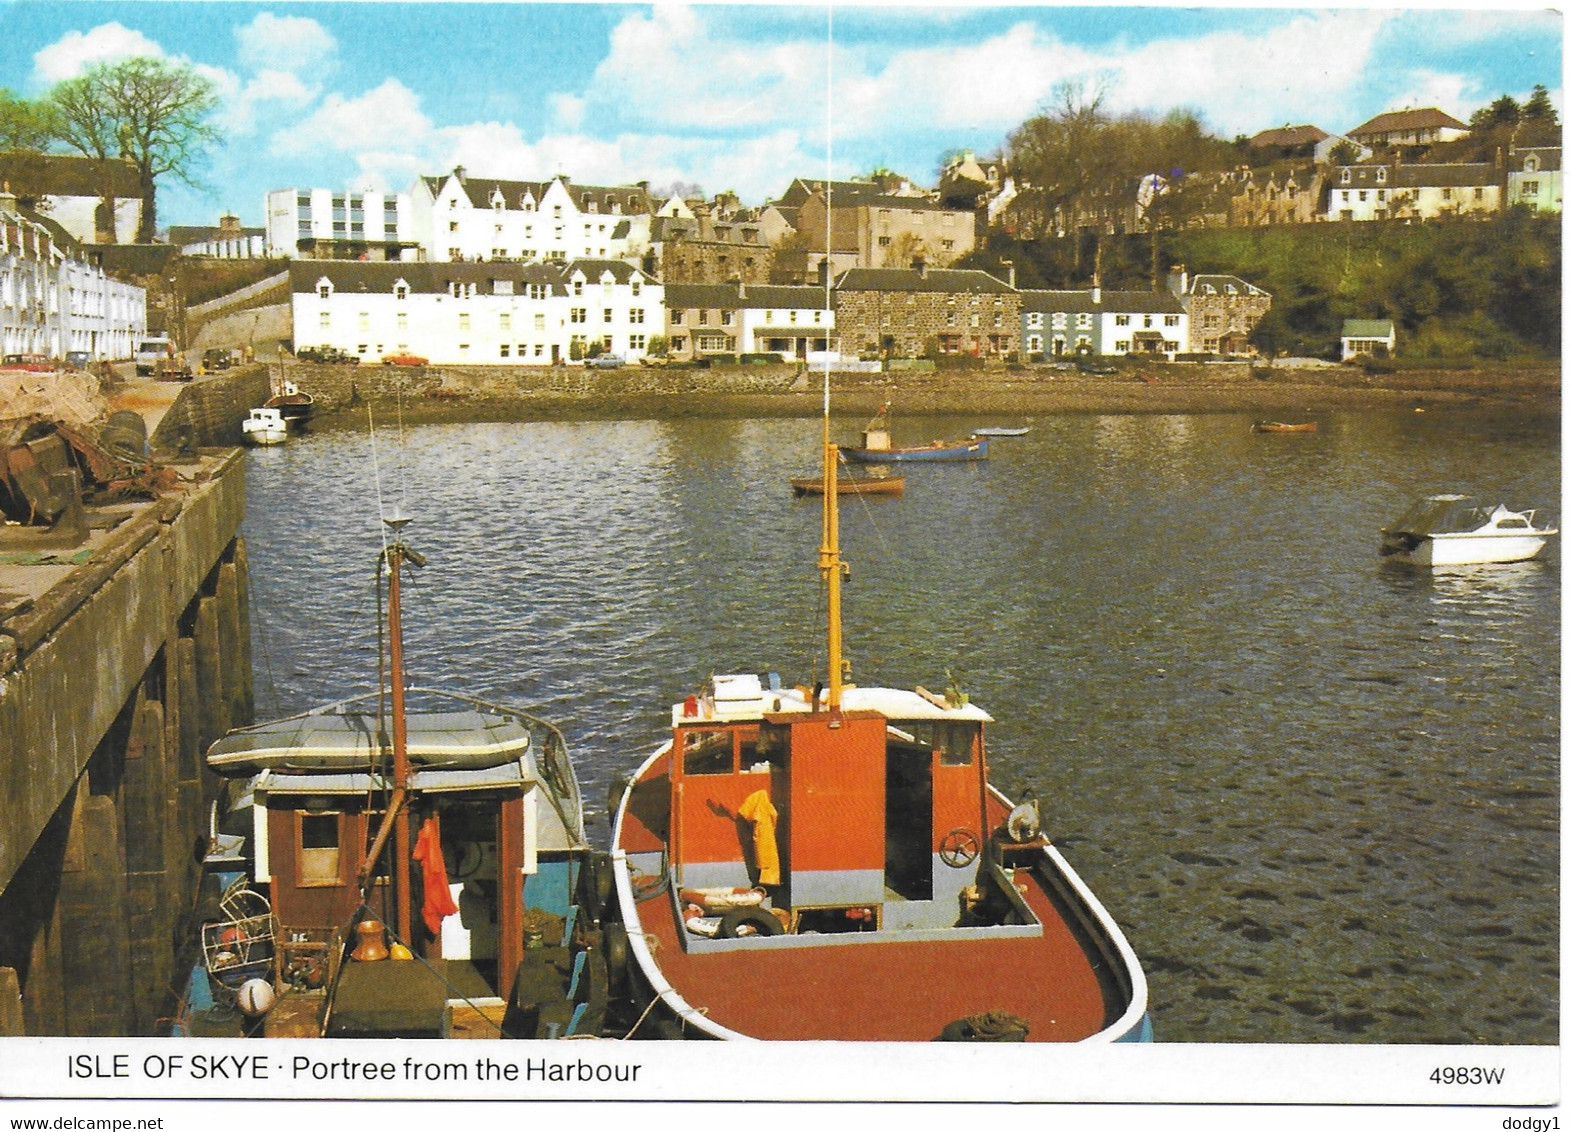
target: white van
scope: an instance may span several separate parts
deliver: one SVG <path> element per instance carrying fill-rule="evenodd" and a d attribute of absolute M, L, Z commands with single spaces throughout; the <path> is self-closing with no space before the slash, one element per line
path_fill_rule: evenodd
<path fill-rule="evenodd" d="M 152 375 L 160 362 L 174 354 L 173 342 L 168 337 L 154 336 L 147 336 L 140 341 L 135 351 L 135 371 L 138 376 Z"/>

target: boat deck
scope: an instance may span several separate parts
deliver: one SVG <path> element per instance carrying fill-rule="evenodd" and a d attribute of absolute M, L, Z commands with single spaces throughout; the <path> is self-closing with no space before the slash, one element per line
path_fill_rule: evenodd
<path fill-rule="evenodd" d="M 951 1022 L 989 1011 L 1005 1011 L 1029 1022 L 1028 1042 L 1074 1042 L 1094 1036 L 1115 1020 L 1122 1007 L 1109 979 L 1037 876 L 1022 868 L 1015 874 L 1030 908 L 1044 926 L 1040 937 L 926 939 L 872 943 L 854 942 L 697 954 L 683 950 L 680 923 L 667 893 L 639 902 L 636 911 L 660 970 L 672 987 L 712 1021 L 749 1037 L 773 1040 L 931 1041 Z M 619 847 L 631 853 L 658 851 L 662 844 L 657 815 L 670 791 L 664 774 L 639 782 L 625 814 Z"/>

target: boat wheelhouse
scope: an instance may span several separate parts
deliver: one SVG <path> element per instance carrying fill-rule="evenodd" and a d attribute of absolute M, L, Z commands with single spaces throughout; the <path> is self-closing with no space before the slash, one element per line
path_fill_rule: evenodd
<path fill-rule="evenodd" d="M 1481 506 L 1474 498 L 1457 494 L 1442 494 L 1420 500 L 1382 531 L 1380 553 L 1397 561 L 1422 566 L 1450 566 L 1511 563 L 1534 559 L 1557 530 L 1547 525 L 1536 526 L 1536 510 L 1512 511 L 1503 505 Z"/>

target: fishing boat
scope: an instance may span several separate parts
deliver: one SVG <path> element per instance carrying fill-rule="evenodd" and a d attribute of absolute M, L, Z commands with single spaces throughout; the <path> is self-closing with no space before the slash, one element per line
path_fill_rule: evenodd
<path fill-rule="evenodd" d="M 942 696 L 923 689 L 852 685 L 842 656 L 840 592 L 847 565 L 840 558 L 836 482 L 840 450 L 830 442 L 826 379 L 823 449 L 823 517 L 819 564 L 826 593 L 827 679 L 809 686 L 785 686 L 777 675 L 721 674 L 671 708 L 671 736 L 644 760 L 615 799 L 611 857 L 619 928 L 606 950 L 636 1037 L 854 1041 L 982 1041 L 1099 1042 L 1151 1040 L 1145 978 L 1124 934 L 1046 834 L 1034 799 L 1015 805 L 989 782 L 986 732 L 992 717 L 952 683 Z"/>
<path fill-rule="evenodd" d="M 1444 494 L 1421 499 L 1381 532 L 1380 554 L 1394 560 L 1425 567 L 1513 563 L 1535 558 L 1557 530 L 1547 525 L 1536 526 L 1536 510 L 1512 511 L 1503 505 L 1481 506 L 1471 496 Z"/>
<path fill-rule="evenodd" d="M 275 408 L 262 407 L 250 410 L 248 416 L 241 424 L 242 436 L 248 443 L 259 446 L 270 446 L 284 443 L 288 438 L 287 424 L 281 413 Z"/>
<path fill-rule="evenodd" d="M 314 411 L 314 398 L 312 394 L 302 391 L 295 382 L 283 381 L 279 392 L 264 403 L 264 407 L 278 410 L 286 422 L 292 424 L 303 424 Z"/>
<path fill-rule="evenodd" d="M 377 572 L 387 574 L 388 684 L 378 690 L 280 720 L 234 729 L 210 747 L 205 761 L 224 781 L 204 862 L 209 901 L 196 915 L 199 937 L 193 975 L 174 1033 L 188 1036 L 345 1037 L 598 1037 L 603 1020 L 606 989 L 598 955 L 600 922 L 610 885 L 609 861 L 587 847 L 577 781 L 560 731 L 526 711 L 453 692 L 404 686 L 400 566 L 425 564 L 399 537 L 405 520 L 396 516 Z"/>
<path fill-rule="evenodd" d="M 835 489 L 838 494 L 872 495 L 903 494 L 905 479 L 901 476 L 849 476 L 843 475 L 837 478 Z M 823 477 L 793 477 L 790 482 L 796 496 L 822 495 L 826 489 Z"/>
<path fill-rule="evenodd" d="M 1311 433 L 1317 431 L 1317 423 L 1312 421 L 1303 422 L 1257 421 L 1254 426 L 1254 431 L 1264 433 Z"/>
<path fill-rule="evenodd" d="M 970 461 L 987 459 L 989 440 L 986 436 L 975 434 L 959 441 L 935 441 L 922 447 L 896 447 L 892 445 L 888 420 L 890 406 L 886 402 L 863 430 L 861 447 L 840 449 L 845 458 L 861 463 Z"/>
<path fill-rule="evenodd" d="M 973 435 L 981 437 L 1014 437 L 1024 435 L 1031 431 L 1029 427 L 984 427 L 973 430 Z"/>

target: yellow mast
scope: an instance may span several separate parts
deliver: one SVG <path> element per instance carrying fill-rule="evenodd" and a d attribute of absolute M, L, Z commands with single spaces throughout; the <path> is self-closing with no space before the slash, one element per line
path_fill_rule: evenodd
<path fill-rule="evenodd" d="M 830 346 L 833 341 L 832 326 L 825 340 L 823 384 L 823 512 L 819 567 L 826 583 L 828 707 L 831 713 L 839 713 L 847 663 L 842 654 L 841 583 L 848 567 L 840 558 L 838 524 L 838 448 L 830 440 Z M 826 130 L 827 160 L 825 195 L 824 296 L 826 317 L 832 310 L 833 231 L 832 227 L 833 147 L 832 111 L 832 55 L 826 57 L 826 112 L 830 128 Z M 833 43 L 833 10 L 831 6 L 827 13 L 829 43 Z"/>

